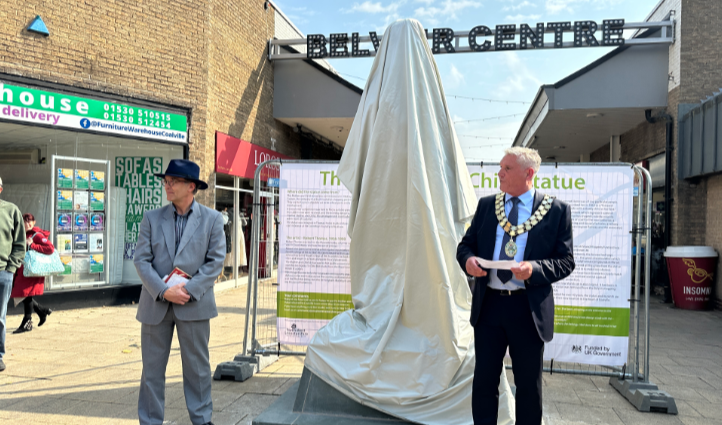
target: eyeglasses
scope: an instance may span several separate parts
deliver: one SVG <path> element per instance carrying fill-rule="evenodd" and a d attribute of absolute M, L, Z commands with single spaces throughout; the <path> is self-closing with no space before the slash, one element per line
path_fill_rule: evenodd
<path fill-rule="evenodd" d="M 163 186 L 165 187 L 169 187 L 173 188 L 177 183 L 189 183 L 189 182 L 185 180 L 175 179 L 170 180 L 166 179 L 162 179 L 161 181 Z"/>

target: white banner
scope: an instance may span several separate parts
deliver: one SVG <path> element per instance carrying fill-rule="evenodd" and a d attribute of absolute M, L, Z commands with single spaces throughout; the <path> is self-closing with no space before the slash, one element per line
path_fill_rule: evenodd
<path fill-rule="evenodd" d="M 629 335 L 629 297 L 631 285 L 631 241 L 634 171 L 628 166 L 579 165 L 571 166 L 542 166 L 534 182 L 535 189 L 558 198 L 571 206 L 573 227 L 575 270 L 569 277 L 554 284 L 555 314 L 555 337 L 545 348 L 544 360 L 605 365 L 622 365 L 627 362 Z M 498 165 L 483 166 L 470 166 L 469 170 L 478 198 L 498 193 Z"/>
<path fill-rule="evenodd" d="M 278 317 L 277 321 L 279 341 L 284 344 L 307 345 L 315 333 L 337 314 L 352 308 L 349 263 L 349 253 L 350 239 L 347 234 L 351 195 L 336 176 L 337 164 L 284 164 L 281 168 L 279 186 L 280 195 L 279 216 Z"/>
<path fill-rule="evenodd" d="M 629 298 L 631 283 L 631 239 L 634 172 L 629 166 L 580 166 L 543 166 L 535 180 L 535 189 L 569 203 L 572 209 L 576 269 L 568 278 L 554 284 L 555 308 L 555 339 L 545 347 L 545 360 L 607 365 L 622 365 L 627 362 L 629 330 Z M 286 164 L 281 167 L 280 190 L 278 333 L 281 344 L 307 344 L 318 329 L 339 312 L 351 308 L 348 250 L 350 241 L 346 234 L 351 195 L 336 177 L 337 164 L 317 164 Z M 469 166 L 469 172 L 478 197 L 498 193 L 498 164 L 485 167 Z"/>

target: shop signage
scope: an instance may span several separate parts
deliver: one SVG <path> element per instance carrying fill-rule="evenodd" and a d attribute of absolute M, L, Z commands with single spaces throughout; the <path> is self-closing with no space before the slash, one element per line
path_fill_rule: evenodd
<path fill-rule="evenodd" d="M 163 173 L 162 157 L 115 157 L 115 186 L 126 188 L 126 203 L 124 259 L 133 260 L 138 237 L 140 224 L 146 211 L 161 208 L 163 196 L 161 180 L 155 177 L 154 173 Z"/>
<path fill-rule="evenodd" d="M 268 160 L 277 159 L 293 159 L 290 157 L 279 153 L 217 131 L 216 134 L 216 172 L 240 177 L 253 179 L 258 165 Z M 268 177 L 278 177 L 277 176 L 264 176 L 266 181 Z"/>
<path fill-rule="evenodd" d="M 44 125 L 61 128 L 66 128 L 141 138 L 183 143 L 187 143 L 187 117 L 183 115 L 123 104 L 69 95 L 62 93 L 47 91 L 12 85 L 0 81 L 0 119 L 10 121 Z"/>
<path fill-rule="evenodd" d="M 474 52 L 535 49 L 550 47 L 556 48 L 571 47 L 620 46 L 625 42 L 623 35 L 624 19 L 603 20 L 601 26 L 594 21 L 587 21 L 538 23 L 533 27 L 527 24 L 517 24 L 496 25 L 493 30 L 489 27 L 484 25 L 477 26 L 460 36 L 456 36 L 452 28 L 433 28 L 432 49 L 433 54 L 464 52 Z M 352 33 L 350 39 L 348 33 L 334 33 L 327 37 L 321 34 L 312 34 L 307 36 L 307 59 L 354 57 L 371 56 L 369 49 L 359 49 L 360 42 L 371 41 L 375 51 L 379 51 L 380 39 L 376 32 L 370 32 L 368 37 L 360 37 L 358 33 Z M 544 33 L 553 33 L 553 44 L 544 44 Z M 467 38 L 467 46 L 460 48 L 455 42 L 455 38 Z M 574 41 L 570 44 L 564 45 L 565 35 Z"/>

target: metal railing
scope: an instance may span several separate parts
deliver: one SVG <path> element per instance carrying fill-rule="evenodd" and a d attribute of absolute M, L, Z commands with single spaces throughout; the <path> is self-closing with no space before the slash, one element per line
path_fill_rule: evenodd
<path fill-rule="evenodd" d="M 632 230 L 638 248 L 635 255 L 634 279 L 630 294 L 630 326 L 628 360 L 623 367 L 549 361 L 544 361 L 544 371 L 550 373 L 611 377 L 622 379 L 630 379 L 634 382 L 649 382 L 649 346 L 650 316 L 649 318 L 651 254 L 648 246 L 646 256 L 642 257 L 642 235 L 645 235 L 647 246 L 651 243 L 652 186 L 651 177 L 648 171 L 640 167 L 629 164 L 612 163 L 590 164 L 568 163 L 556 165 L 615 166 L 625 165 L 632 168 L 641 182 L 637 199 L 637 212 Z M 262 181 L 261 176 L 265 167 L 276 166 L 281 167 L 283 163 L 327 163 L 336 161 L 270 160 L 259 165 L 254 179 L 253 217 L 262 217 L 262 220 L 253 220 L 249 267 L 246 317 L 243 344 L 243 355 L 256 356 L 278 355 L 276 356 L 305 355 L 306 347 L 279 344 L 276 327 L 277 285 L 271 274 L 264 273 L 259 266 L 258 258 L 261 246 L 268 239 L 269 229 L 262 226 L 271 210 L 274 215 L 277 204 L 275 200 L 278 195 L 278 187 L 269 187 Z M 644 264 L 644 295 L 641 291 L 642 270 L 642 260 Z M 511 369 L 510 359 L 505 359 L 506 369 Z M 642 303 L 644 324 L 641 323 L 642 315 Z M 268 198 L 270 202 L 263 202 L 263 198 Z"/>

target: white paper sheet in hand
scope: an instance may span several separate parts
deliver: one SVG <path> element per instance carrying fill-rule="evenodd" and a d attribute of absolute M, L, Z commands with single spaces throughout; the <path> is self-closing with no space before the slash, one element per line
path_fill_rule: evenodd
<path fill-rule="evenodd" d="M 168 279 L 166 282 L 166 287 L 171 287 L 181 283 L 186 283 L 190 280 L 185 277 L 181 275 L 177 274 L 172 274 Z"/>
<path fill-rule="evenodd" d="M 512 260 L 495 261 L 483 259 L 476 256 L 476 261 L 482 268 L 486 269 L 509 270 L 513 267 L 519 266 L 520 263 Z"/>

